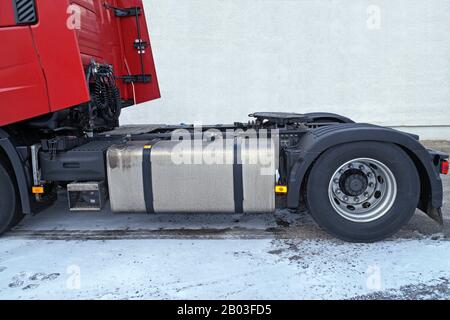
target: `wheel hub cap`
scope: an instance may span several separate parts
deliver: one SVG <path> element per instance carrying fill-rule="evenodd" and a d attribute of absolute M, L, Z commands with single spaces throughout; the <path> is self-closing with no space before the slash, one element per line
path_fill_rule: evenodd
<path fill-rule="evenodd" d="M 330 181 L 329 188 L 329 196 L 330 202 L 336 212 L 346 219 L 355 222 L 368 222 L 376 220 L 385 215 L 393 207 L 397 193 L 397 187 L 395 177 L 389 168 L 384 164 L 376 160 L 367 158 L 358 158 L 350 161 L 342 165 L 333 175 Z"/>
<path fill-rule="evenodd" d="M 340 186 L 343 191 L 346 195 L 353 196 L 357 196 L 362 194 L 366 189 L 368 184 L 368 180 L 362 171 L 360 171 L 355 169 L 346 171 L 341 177 L 340 180 Z"/>

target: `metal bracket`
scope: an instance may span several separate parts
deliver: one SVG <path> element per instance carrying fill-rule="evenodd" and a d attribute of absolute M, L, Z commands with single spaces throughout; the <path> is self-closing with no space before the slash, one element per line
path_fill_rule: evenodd
<path fill-rule="evenodd" d="M 41 147 L 41 145 L 39 144 L 35 144 L 30 147 L 31 153 L 32 163 L 33 183 L 34 186 L 40 185 L 42 181 L 41 180 L 41 172 L 39 166 L 39 151 Z"/>
<path fill-rule="evenodd" d="M 153 77 L 149 74 L 143 74 L 141 75 L 130 75 L 119 77 L 126 83 L 147 83 L 151 82 L 152 78 Z"/>
<path fill-rule="evenodd" d="M 33 186 L 41 186 L 42 181 L 41 178 L 41 170 L 39 166 L 39 152 L 41 148 L 41 144 L 35 144 L 30 147 L 32 164 L 33 184 Z M 36 201 L 40 201 L 42 196 L 41 195 L 41 194 L 36 193 L 35 196 Z"/>
<path fill-rule="evenodd" d="M 148 46 L 149 48 L 149 42 L 145 41 L 144 41 L 141 39 L 136 39 L 134 43 L 134 46 L 137 51 L 138 49 L 138 53 L 141 54 L 145 54 L 145 50 Z"/>
<path fill-rule="evenodd" d="M 105 2 L 105 7 L 108 9 L 112 9 L 117 17 L 124 17 L 137 16 L 141 14 L 142 10 L 140 7 L 136 7 L 122 8 L 115 7 L 106 3 Z"/>
<path fill-rule="evenodd" d="M 137 75 L 128 75 L 117 78 L 124 80 L 123 81 L 128 84 L 131 83 L 148 83 L 152 81 L 152 76 L 149 74 L 145 74 L 144 58 L 145 50 L 150 44 L 146 41 L 142 41 L 142 35 L 140 23 L 140 16 L 144 10 L 142 8 L 138 7 L 121 8 L 115 7 L 105 2 L 104 6 L 108 9 L 112 9 L 117 17 L 135 17 L 136 23 L 137 35 L 137 39 L 135 39 L 134 46 L 138 52 L 140 60 L 141 74 Z"/>

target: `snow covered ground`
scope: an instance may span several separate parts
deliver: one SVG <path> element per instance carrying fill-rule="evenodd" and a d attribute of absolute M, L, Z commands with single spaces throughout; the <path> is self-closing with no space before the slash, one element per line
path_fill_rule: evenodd
<path fill-rule="evenodd" d="M 68 213 L 64 198 L 50 209 L 38 216 L 25 219 L 17 228 L 0 239 L 0 299 L 250 299 L 450 299 L 450 289 L 450 177 L 445 177 L 446 204 L 444 209 L 446 226 L 441 227 L 421 213 L 417 213 L 408 225 L 395 237 L 375 244 L 350 244 L 334 239 L 318 229 L 307 214 L 293 214 L 282 211 L 274 215 L 117 215 L 105 210 L 100 213 Z"/>
<path fill-rule="evenodd" d="M 112 299 L 282 299 L 365 298 L 364 295 L 386 297 L 393 295 L 406 298 L 415 298 L 416 288 L 423 291 L 420 298 L 450 298 L 449 282 L 450 276 L 450 242 L 429 239 L 391 241 L 370 245 L 350 245 L 328 240 L 308 240 L 304 241 L 267 239 L 251 240 L 166 240 L 58 241 L 14 240 L 2 240 L 0 297 L 4 299 L 76 299 L 81 298 Z"/>

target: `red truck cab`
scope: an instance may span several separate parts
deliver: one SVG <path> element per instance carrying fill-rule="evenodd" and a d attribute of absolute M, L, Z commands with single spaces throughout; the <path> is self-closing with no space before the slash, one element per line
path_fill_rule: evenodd
<path fill-rule="evenodd" d="M 50 3 L 46 0 L 1 0 L 0 21 L 0 89 L 0 127 L 44 115 L 89 102 L 90 95 L 86 72 L 91 62 L 111 65 L 114 71 L 115 80 L 122 100 L 127 106 L 152 100 L 160 97 L 157 78 L 142 0 L 55 0 Z"/>

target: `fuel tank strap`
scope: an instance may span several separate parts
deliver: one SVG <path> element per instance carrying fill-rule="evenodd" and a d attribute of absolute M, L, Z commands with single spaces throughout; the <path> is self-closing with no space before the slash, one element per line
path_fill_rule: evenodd
<path fill-rule="evenodd" d="M 152 214 L 150 213 L 155 213 L 154 206 L 154 200 L 152 178 L 152 171 L 151 154 L 153 146 L 156 142 L 156 141 L 148 144 L 144 146 L 143 155 L 142 167 L 143 173 L 143 181 L 144 197 L 146 208 L 147 213 Z"/>
<path fill-rule="evenodd" d="M 244 213 L 244 200 L 243 177 L 243 169 L 241 151 L 242 144 L 241 139 L 235 137 L 234 142 L 234 152 L 233 175 L 233 183 L 234 193 L 235 213 Z"/>

